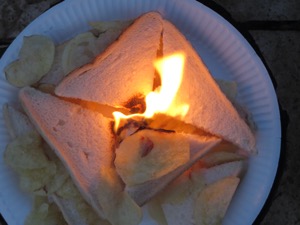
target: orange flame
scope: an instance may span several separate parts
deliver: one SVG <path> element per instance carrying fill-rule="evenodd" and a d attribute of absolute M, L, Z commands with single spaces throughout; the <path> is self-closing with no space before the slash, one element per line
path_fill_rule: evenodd
<path fill-rule="evenodd" d="M 180 86 L 182 80 L 185 57 L 183 53 L 176 53 L 176 54 L 166 57 L 156 61 L 154 65 L 158 72 L 161 78 L 161 86 L 157 88 L 146 96 L 146 111 L 142 114 L 134 114 L 127 116 L 119 112 L 114 112 L 113 115 L 115 119 L 115 131 L 117 130 L 120 124 L 120 118 L 130 118 L 136 116 L 147 118 L 151 118 L 156 113 L 162 113 L 170 116 L 177 117 L 177 116 L 184 117 L 188 111 L 190 105 L 180 105 L 180 106 L 172 104 L 175 97 Z"/>

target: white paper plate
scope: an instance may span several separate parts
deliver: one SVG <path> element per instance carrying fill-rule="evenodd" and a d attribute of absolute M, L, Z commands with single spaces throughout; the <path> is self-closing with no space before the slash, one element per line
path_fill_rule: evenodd
<path fill-rule="evenodd" d="M 216 77 L 234 80 L 238 83 L 239 101 L 249 109 L 258 128 L 256 135 L 258 155 L 250 159 L 248 171 L 241 183 L 225 218 L 224 225 L 239 225 L 252 224 L 263 206 L 272 186 L 276 173 L 280 154 L 281 132 L 279 111 L 276 96 L 269 76 L 262 62 L 248 43 L 238 31 L 219 15 L 203 5 L 193 0 L 76 0 L 70 0 L 57 5 L 36 19 L 19 35 L 7 50 L 0 61 L 0 101 L 1 105 L 6 102 L 16 101 L 16 89 L 7 84 L 4 77 L 3 69 L 8 63 L 17 58 L 18 52 L 21 46 L 23 36 L 34 34 L 41 34 L 50 36 L 56 43 L 61 42 L 76 34 L 88 29 L 88 21 L 103 20 L 128 19 L 136 17 L 145 12 L 153 10 L 159 11 L 166 18 L 174 23 L 188 38 L 197 50 L 212 73 Z M 17 179 L 14 173 L 4 165 L 2 155 L 9 138 L 4 126 L 3 118 L 1 112 L 0 120 L 0 210 L 9 225 L 22 225 L 25 217 L 31 208 L 31 201 L 30 197 L 18 189 Z M 152 221 L 145 219 L 142 224 L 156 224 Z"/>

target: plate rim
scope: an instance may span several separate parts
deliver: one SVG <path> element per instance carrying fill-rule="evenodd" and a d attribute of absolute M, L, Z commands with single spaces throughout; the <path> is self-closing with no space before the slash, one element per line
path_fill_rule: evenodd
<path fill-rule="evenodd" d="M 280 115 L 279 106 L 277 98 L 272 81 L 264 63 L 250 44 L 237 28 L 232 25 L 228 20 L 212 9 L 200 2 L 193 0 L 185 0 L 186 3 L 191 4 L 204 10 L 221 21 L 223 25 L 227 28 L 236 36 L 252 57 L 259 69 L 263 74 L 263 78 L 268 85 L 268 93 L 271 94 L 272 99 L 274 100 L 273 105 L 274 106 L 273 111 L 275 114 L 275 118 L 277 118 L 276 131 L 274 134 L 273 138 L 280 142 L 281 140 L 281 130 Z M 30 29 L 35 26 L 39 21 L 44 19 L 51 15 L 55 10 L 58 11 L 63 9 L 70 4 L 79 4 L 83 2 L 82 0 L 66 0 L 54 6 L 38 17 L 34 20 L 22 31 L 5 52 L 2 56 L 0 60 L 0 69 L 2 74 L 3 67 L 4 64 L 10 62 L 7 59 L 10 53 L 10 49 L 15 48 L 17 43 L 20 45 L 20 39 L 24 36 L 30 33 Z M 263 207 L 269 195 L 275 179 L 277 172 L 280 155 L 281 148 L 279 144 L 277 151 L 274 151 L 278 154 L 275 156 L 276 160 L 274 167 L 273 174 L 274 177 L 272 183 L 266 189 L 267 193 L 263 202 L 258 210 L 257 217 Z M 163 0 L 166 2 L 171 2 L 179 5 L 180 0 Z M 3 209 L 5 207 L 0 193 L 0 209 Z M 4 218 L 2 210 L 1 212 Z"/>

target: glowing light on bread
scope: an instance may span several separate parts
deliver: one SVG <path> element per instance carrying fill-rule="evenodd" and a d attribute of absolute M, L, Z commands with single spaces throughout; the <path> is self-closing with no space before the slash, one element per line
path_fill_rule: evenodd
<path fill-rule="evenodd" d="M 152 117 L 156 112 L 162 113 L 166 113 L 171 116 L 175 117 L 179 116 L 183 117 L 187 113 L 189 106 L 186 104 L 177 105 L 176 107 L 172 107 L 172 103 L 174 98 L 175 97 L 180 86 L 183 75 L 183 71 L 185 59 L 184 53 L 176 53 L 172 55 L 165 57 L 162 59 L 155 62 L 155 67 L 159 72 L 161 79 L 161 86 L 154 91 L 149 93 L 146 97 L 146 110 L 144 114 L 146 118 Z"/>
<path fill-rule="evenodd" d="M 154 91 L 150 92 L 146 97 L 146 111 L 142 114 L 134 114 L 127 116 L 119 112 L 115 112 L 113 113 L 115 120 L 115 125 L 114 129 L 117 130 L 119 126 L 121 118 L 127 119 L 135 117 L 140 117 L 149 118 L 153 117 L 155 113 L 162 113 L 174 117 L 178 117 L 183 118 L 186 114 L 188 112 L 189 106 L 188 104 L 172 105 L 173 100 L 175 97 L 181 84 L 182 79 L 185 60 L 184 53 L 179 52 L 166 57 L 164 57 L 154 62 L 155 67 L 159 73 L 161 81 L 161 86 L 157 87 Z"/>

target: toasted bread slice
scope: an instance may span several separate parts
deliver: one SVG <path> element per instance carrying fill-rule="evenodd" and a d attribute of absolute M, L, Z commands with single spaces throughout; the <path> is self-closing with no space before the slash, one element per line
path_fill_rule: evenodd
<path fill-rule="evenodd" d="M 123 185 L 113 167 L 113 163 L 114 153 L 113 148 L 114 144 L 111 129 L 111 121 L 97 112 L 82 108 L 81 106 L 61 100 L 54 96 L 40 92 L 32 88 L 27 87 L 21 90 L 19 96 L 24 109 L 27 114 L 39 132 L 59 157 L 69 172 L 75 184 L 85 199 L 96 211 L 101 217 L 107 219 L 113 224 L 122 224 L 122 222 L 130 224 L 138 224 L 141 218 L 140 208 L 123 192 Z M 126 214 L 124 212 L 125 205 L 127 209 Z"/>
<path fill-rule="evenodd" d="M 124 106 L 129 100 L 137 95 L 147 95 L 153 88 L 153 81 L 155 73 L 155 69 L 153 63 L 156 58 L 160 43 L 162 28 L 162 20 L 160 14 L 152 12 L 141 16 L 127 29 L 124 32 L 119 38 L 100 55 L 98 56 L 92 64 L 88 64 L 71 73 L 68 77 L 61 82 L 56 89 L 55 93 L 60 96 L 72 98 L 78 98 L 83 100 L 116 106 Z"/>
<path fill-rule="evenodd" d="M 168 56 L 180 52 L 184 53 L 186 58 L 183 72 L 184 74 L 181 85 L 173 102 L 174 105 L 189 104 L 189 111 L 183 119 L 184 121 L 215 135 L 219 136 L 229 141 L 243 149 L 251 153 L 255 153 L 255 140 L 254 136 L 249 128 L 246 124 L 240 117 L 230 102 L 222 92 L 212 77 L 207 68 L 191 45 L 175 26 L 164 19 L 163 44 L 163 55 Z"/>

